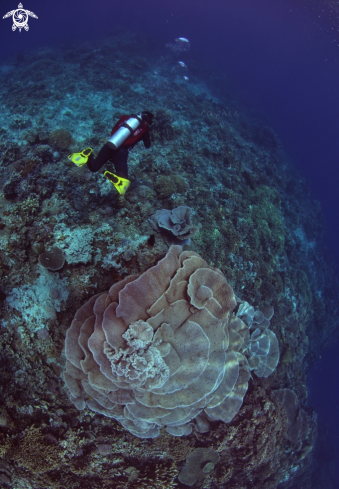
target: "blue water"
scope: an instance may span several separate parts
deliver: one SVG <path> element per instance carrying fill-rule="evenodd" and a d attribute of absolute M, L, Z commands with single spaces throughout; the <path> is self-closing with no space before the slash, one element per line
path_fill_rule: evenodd
<path fill-rule="evenodd" d="M 308 376 L 308 384 L 309 402 L 318 413 L 318 425 L 319 437 L 317 446 L 315 459 L 318 465 L 317 471 L 321 472 L 322 467 L 328 471 L 327 476 L 330 482 L 332 478 L 338 485 L 339 477 L 339 468 L 338 464 L 339 456 L 339 427 L 338 406 L 339 398 L 337 390 L 339 383 L 338 354 L 336 345 L 322 354 L 312 367 Z"/>
<path fill-rule="evenodd" d="M 61 1 L 43 0 L 25 0 L 22 5 L 36 14 L 38 19 L 29 19 L 29 32 L 11 32 L 11 19 L 1 20 L 0 37 L 0 61 L 14 54 L 63 41 L 78 41 L 99 39 L 108 34 L 113 27 L 118 25 L 127 30 L 146 34 L 156 40 L 161 46 L 179 36 L 187 37 L 191 42 L 192 54 L 199 59 L 201 67 L 225 73 L 245 105 L 262 114 L 280 137 L 294 164 L 309 181 L 311 197 L 321 202 L 327 225 L 326 244 L 335 261 L 339 264 L 339 136 L 339 37 L 325 18 L 319 17 L 315 1 L 313 9 L 305 8 L 304 2 L 261 0 L 182 0 L 163 2 L 159 0 L 128 0 L 120 2 L 84 0 Z M 321 466 L 331 458 L 331 487 L 339 487 L 339 475 L 335 471 L 334 453 L 338 454 L 339 356 L 335 353 L 338 346 L 333 345 L 332 350 L 323 352 L 308 376 L 309 403 L 317 410 L 320 434 L 316 455 L 316 481 L 321 481 Z M 16 7 L 18 0 L 6 0 L 1 3 L 2 15 Z M 326 447 L 332 447 L 330 456 L 326 456 Z"/>

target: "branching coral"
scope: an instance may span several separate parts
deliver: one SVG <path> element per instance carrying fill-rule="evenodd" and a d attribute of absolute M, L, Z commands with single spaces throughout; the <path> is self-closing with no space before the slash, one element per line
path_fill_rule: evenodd
<path fill-rule="evenodd" d="M 250 327 L 231 311 L 237 306 L 233 290 L 219 270 L 211 267 L 196 253 L 182 250 L 180 246 L 172 246 L 163 260 L 140 276 L 129 276 L 111 287 L 108 292 L 96 295 L 78 310 L 66 337 L 66 353 L 67 361 L 65 379 L 70 391 L 70 398 L 79 410 L 88 407 L 94 411 L 116 419 L 133 434 L 142 438 L 158 437 L 160 427 L 165 426 L 168 433 L 178 436 L 190 434 L 193 419 L 199 432 L 209 428 L 205 418 L 230 422 L 239 410 L 247 390 L 251 367 L 260 371 L 257 361 L 271 367 L 262 376 L 268 376 L 278 362 L 278 345 L 274 333 L 266 329 L 262 335 L 259 328 L 250 336 Z"/>
<path fill-rule="evenodd" d="M 173 489 L 178 486 L 173 482 L 178 473 L 174 463 L 167 465 L 164 463 L 160 463 L 151 471 L 149 471 L 139 476 L 137 480 L 133 483 L 133 487 L 140 489 L 146 489 L 150 488 L 157 489 Z"/>
<path fill-rule="evenodd" d="M 24 431 L 22 439 L 17 444 L 7 442 L 7 447 L 8 453 L 2 455 L 16 462 L 27 469 L 40 474 L 57 468 L 62 463 L 63 457 L 63 450 L 57 445 L 48 443 L 47 438 L 43 436 L 40 428 L 29 427 Z"/>

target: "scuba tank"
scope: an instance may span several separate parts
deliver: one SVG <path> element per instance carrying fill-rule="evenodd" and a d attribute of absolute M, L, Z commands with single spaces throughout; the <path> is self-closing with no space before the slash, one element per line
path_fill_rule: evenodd
<path fill-rule="evenodd" d="M 132 114 L 129 119 L 122 123 L 119 129 L 108 139 L 107 143 L 111 148 L 115 150 L 119 148 L 128 137 L 132 136 L 134 132 L 139 126 L 142 122 L 142 114 Z"/>

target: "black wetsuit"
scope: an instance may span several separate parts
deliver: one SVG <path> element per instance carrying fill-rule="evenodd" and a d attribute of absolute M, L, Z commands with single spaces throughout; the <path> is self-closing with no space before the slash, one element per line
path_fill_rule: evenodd
<path fill-rule="evenodd" d="M 97 157 L 95 159 L 92 154 L 91 154 L 88 160 L 87 165 L 91 172 L 97 172 L 107 161 L 111 161 L 114 164 L 117 175 L 128 179 L 128 165 L 127 163 L 129 151 L 133 148 L 135 144 L 142 140 L 146 149 L 150 148 L 151 143 L 148 126 L 142 123 L 143 130 L 139 138 L 132 137 L 127 139 L 117 150 L 112 149 L 107 143 L 101 148 Z M 128 116 L 123 116 L 113 128 L 112 133 L 113 134 L 121 121 L 123 122 Z M 128 144 L 130 140 L 132 144 Z"/>

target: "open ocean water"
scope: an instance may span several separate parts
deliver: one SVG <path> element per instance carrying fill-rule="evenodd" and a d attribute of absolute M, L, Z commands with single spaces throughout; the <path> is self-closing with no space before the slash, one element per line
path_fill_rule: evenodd
<path fill-rule="evenodd" d="M 158 0 L 98 1 L 4 0 L 1 4 L 0 55 L 0 487 L 41 489 L 106 488 L 335 489 L 339 487 L 338 355 L 339 325 L 339 213 L 339 8 L 329 0 L 316 1 L 264 0 Z M 142 120 L 143 140 L 131 150 L 108 150 L 106 142 L 120 117 L 145 112 L 152 112 L 154 120 Z M 80 167 L 72 156 L 89 147 L 93 149 L 92 163 Z M 112 173 L 131 185 L 123 196 L 117 191 Z"/>

